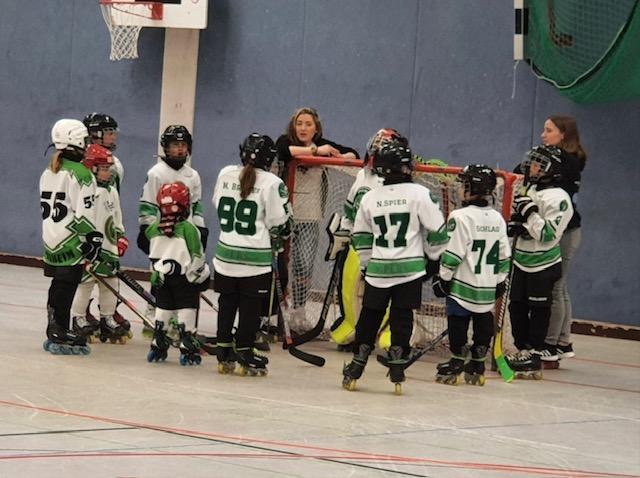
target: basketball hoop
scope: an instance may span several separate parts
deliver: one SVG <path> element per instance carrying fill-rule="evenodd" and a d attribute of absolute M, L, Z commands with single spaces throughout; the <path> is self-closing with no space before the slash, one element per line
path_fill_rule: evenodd
<path fill-rule="evenodd" d="M 126 59 L 138 59 L 137 43 L 141 27 L 141 20 L 163 20 L 163 3 L 151 1 L 121 0 L 99 0 L 104 20 L 109 30 L 111 38 L 111 47 L 110 60 L 115 61 Z"/>

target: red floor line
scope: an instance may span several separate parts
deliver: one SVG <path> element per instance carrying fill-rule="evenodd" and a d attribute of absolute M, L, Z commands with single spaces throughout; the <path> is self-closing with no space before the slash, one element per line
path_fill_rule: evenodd
<path fill-rule="evenodd" d="M 578 357 L 574 357 L 574 358 L 568 360 L 584 361 L 585 362 L 600 364 L 605 365 L 609 365 L 623 367 L 636 368 L 640 368 L 640 365 L 622 363 L 606 361 L 595 359 L 591 359 Z"/>
<path fill-rule="evenodd" d="M 50 413 L 130 426 L 141 428 L 168 432 L 181 433 L 195 437 L 199 436 L 217 438 L 243 443 L 257 443 L 304 449 L 340 453 L 335 459 L 342 459 L 384 461 L 396 461 L 404 463 L 418 463 L 447 466 L 457 468 L 467 468 L 529 473 L 541 475 L 551 475 L 581 478 L 600 477 L 639 477 L 635 475 L 579 470 L 568 470 L 540 467 L 534 467 L 515 465 L 448 461 L 390 455 L 337 449 L 269 440 L 251 439 L 226 435 L 140 423 L 112 418 L 95 416 L 86 414 L 42 407 L 3 400 L 0 400 L 0 404 L 8 406 Z M 131 453 L 116 452 L 104 454 L 87 453 L 55 454 L 32 455 L 33 458 L 44 458 L 98 456 L 136 456 Z M 146 452 L 138 455 L 143 456 L 180 456 L 180 453 L 161 453 Z M 312 459 L 323 459 L 323 455 L 311 455 L 295 454 L 288 457 Z M 6 455 L 3 459 L 18 459 L 22 455 Z M 282 457 L 287 457 L 287 450 L 282 450 Z M 200 453 L 190 455 L 206 455 Z M 242 454 L 247 457 L 251 454 Z"/>
<path fill-rule="evenodd" d="M 600 389 L 612 391 L 616 391 L 632 393 L 640 394 L 640 390 L 625 389 L 623 388 L 605 386 L 590 384 L 581 383 L 555 379 L 549 378 L 547 374 L 545 373 L 543 380 L 544 381 L 565 384 Z"/>

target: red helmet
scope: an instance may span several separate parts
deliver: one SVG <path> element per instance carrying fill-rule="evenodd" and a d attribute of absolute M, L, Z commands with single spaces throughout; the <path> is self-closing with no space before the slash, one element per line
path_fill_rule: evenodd
<path fill-rule="evenodd" d="M 188 187 L 183 182 L 174 182 L 176 183 L 165 184 L 161 186 L 157 194 L 156 200 L 161 212 L 161 216 L 173 216 L 177 218 L 185 218 L 189 216 L 190 202 L 190 195 Z"/>
<path fill-rule="evenodd" d="M 390 143 L 397 143 L 398 146 L 408 147 L 408 140 L 396 130 L 392 128 L 382 128 L 369 139 L 366 146 L 366 154 L 364 164 L 364 166 L 373 167 L 373 161 L 375 153 L 383 146 Z"/>
<path fill-rule="evenodd" d="M 85 151 L 82 163 L 95 174 L 98 172 L 98 166 L 105 166 L 110 167 L 114 165 L 114 162 L 112 154 L 107 148 L 97 144 L 90 144 Z"/>

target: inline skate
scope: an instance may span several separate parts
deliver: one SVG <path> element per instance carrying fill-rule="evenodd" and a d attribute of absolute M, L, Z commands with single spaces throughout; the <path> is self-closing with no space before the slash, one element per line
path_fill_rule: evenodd
<path fill-rule="evenodd" d="M 157 320 L 155 323 L 153 338 L 151 342 L 150 349 L 147 355 L 148 362 L 157 362 L 166 360 L 168 354 L 168 350 L 171 344 L 170 340 L 168 338 L 164 329 L 164 322 Z"/>
<path fill-rule="evenodd" d="M 128 337 L 128 331 L 118 324 L 113 316 L 101 316 L 100 321 L 100 340 L 103 344 L 108 341 L 113 344 L 117 343 L 126 344 Z"/>
<path fill-rule="evenodd" d="M 54 311 L 52 307 L 48 307 L 48 324 L 46 332 L 47 338 L 43 344 L 44 350 L 55 355 L 86 355 L 90 354 L 91 350 L 87 344 L 86 337 L 74 333 L 64 329 L 58 325 L 54 318 Z"/>
<path fill-rule="evenodd" d="M 524 349 L 513 355 L 507 357 L 507 362 L 515 374 L 515 378 L 541 380 L 543 377 L 542 366 L 539 354 L 534 350 L 528 350 Z"/>
<path fill-rule="evenodd" d="M 352 391 L 356 391 L 356 382 L 362 375 L 368 360 L 368 358 L 373 349 L 371 345 L 367 344 L 360 344 L 356 353 L 355 351 L 352 361 L 348 364 L 345 364 L 343 370 L 343 377 L 342 386 L 347 390 Z"/>
<path fill-rule="evenodd" d="M 256 350 L 250 347 L 238 348 L 235 350 L 236 354 L 236 359 L 240 367 L 239 373 L 242 375 L 257 376 L 266 376 L 268 372 L 266 366 L 268 363 L 268 358 L 260 354 L 258 354 Z"/>
<path fill-rule="evenodd" d="M 449 361 L 437 365 L 436 382 L 448 385 L 458 385 L 461 381 L 461 376 L 464 370 L 465 360 L 463 357 L 453 355 Z"/>
<path fill-rule="evenodd" d="M 471 350 L 471 358 L 464 366 L 464 379 L 466 384 L 484 386 L 486 380 L 484 375 L 485 371 L 485 365 L 486 355 L 488 348 L 485 346 L 474 346 Z"/>
<path fill-rule="evenodd" d="M 200 365 L 201 362 L 200 349 L 201 344 L 196 338 L 194 334 L 190 331 L 185 331 L 185 324 L 179 324 L 178 328 L 180 340 L 179 346 L 180 352 L 180 364 L 184 366 L 187 365 Z"/>
<path fill-rule="evenodd" d="M 388 356 L 388 365 L 389 369 L 388 374 L 391 382 L 394 383 L 396 396 L 402 394 L 402 384 L 405 380 L 405 376 L 404 371 L 406 363 L 406 359 L 403 356 L 403 351 L 402 347 L 397 345 L 389 347 Z"/>
<path fill-rule="evenodd" d="M 217 343 L 217 347 L 216 354 L 218 362 L 218 368 L 217 366 L 218 373 L 223 374 L 230 374 L 234 372 L 236 367 L 236 359 L 233 347 L 233 343 L 229 342 L 221 342 Z"/>

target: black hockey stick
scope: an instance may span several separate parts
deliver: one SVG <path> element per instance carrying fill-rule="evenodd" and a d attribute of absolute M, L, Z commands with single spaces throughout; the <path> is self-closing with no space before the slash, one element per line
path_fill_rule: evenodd
<path fill-rule="evenodd" d="M 425 346 L 421 348 L 412 348 L 406 363 L 405 362 L 404 368 L 405 370 L 424 355 L 435 348 L 448 334 L 448 329 L 446 329 L 442 332 Z M 378 362 L 382 364 L 383 366 L 388 367 L 388 358 L 384 355 L 378 354 L 376 358 Z"/>
<path fill-rule="evenodd" d="M 347 248 L 339 252 L 335 260 L 333 269 L 329 284 L 326 292 L 319 320 L 313 328 L 293 338 L 291 345 L 296 346 L 300 345 L 314 339 L 321 333 L 324 328 L 329 309 L 333 301 L 335 288 L 338 286 L 341 271 L 349 251 Z"/>
<path fill-rule="evenodd" d="M 278 299 L 279 307 L 278 313 L 281 315 L 285 336 L 283 343 L 283 349 L 288 350 L 291 355 L 298 359 L 313 365 L 320 367 L 324 366 L 325 362 L 325 358 L 305 352 L 296 348 L 293 344 L 293 340 L 291 336 L 290 325 L 290 309 L 283 292 L 282 286 L 278 270 L 277 255 L 274 255 L 274 259 L 272 262 L 272 266 L 274 277 L 275 287 L 275 291 Z"/>
<path fill-rule="evenodd" d="M 155 299 L 152 294 L 145 290 L 142 285 L 122 270 L 118 270 L 116 273 L 117 277 L 121 280 L 135 292 L 143 298 L 146 302 L 155 307 Z M 200 293 L 200 298 L 217 312 L 218 310 L 214 303 L 206 296 L 202 293 Z"/>
<path fill-rule="evenodd" d="M 154 324 L 147 318 L 136 309 L 132 302 L 131 302 L 118 292 L 114 287 L 101 277 L 93 272 L 89 264 L 85 269 L 93 278 L 108 289 L 123 303 L 149 327 L 154 328 Z"/>

